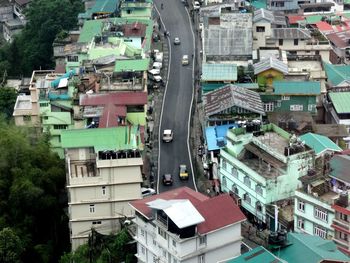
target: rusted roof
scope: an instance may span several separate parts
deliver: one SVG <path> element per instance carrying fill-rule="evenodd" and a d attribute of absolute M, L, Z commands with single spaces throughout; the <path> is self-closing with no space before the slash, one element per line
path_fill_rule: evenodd
<path fill-rule="evenodd" d="M 345 48 L 350 46 L 350 29 L 348 30 L 347 30 L 339 32 L 328 34 L 327 37 L 336 47 L 341 48 Z"/>
<path fill-rule="evenodd" d="M 245 88 L 232 85 L 227 85 L 223 87 L 210 92 L 206 93 L 203 98 L 205 107 L 205 116 L 208 117 L 215 114 L 235 106 L 260 114 L 265 115 L 264 110 L 262 102 L 259 93 L 249 90 Z"/>
<path fill-rule="evenodd" d="M 122 26 L 124 35 L 126 37 L 144 37 L 146 33 L 146 25 L 138 22 L 135 22 L 131 24 L 125 24 Z"/>
<path fill-rule="evenodd" d="M 202 216 L 205 220 L 204 222 L 197 225 L 198 233 L 200 234 L 204 234 L 238 222 L 244 221 L 246 218 L 228 194 L 221 195 L 211 198 L 210 198 L 187 187 L 182 187 L 143 199 L 130 202 L 130 205 L 137 211 L 148 219 L 152 219 L 152 213 L 151 208 L 146 204 L 157 199 L 170 200 L 174 200 L 182 199 L 189 200 Z"/>

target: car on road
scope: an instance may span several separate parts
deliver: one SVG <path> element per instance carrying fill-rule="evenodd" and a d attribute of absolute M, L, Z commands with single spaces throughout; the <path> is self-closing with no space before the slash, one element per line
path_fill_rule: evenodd
<path fill-rule="evenodd" d="M 194 1 L 193 4 L 193 9 L 195 10 L 199 10 L 200 8 L 200 3 L 198 1 Z"/>
<path fill-rule="evenodd" d="M 163 142 L 171 142 L 173 139 L 173 133 L 171 129 L 165 129 L 163 132 L 163 139 L 162 137 Z"/>
<path fill-rule="evenodd" d="M 189 176 L 186 165 L 185 164 L 181 164 L 179 167 L 179 178 L 182 180 L 188 180 L 189 178 Z"/>
<path fill-rule="evenodd" d="M 181 44 L 180 39 L 179 37 L 175 37 L 174 40 L 174 45 L 180 45 Z"/>
<path fill-rule="evenodd" d="M 173 179 L 171 174 L 164 174 L 162 178 L 163 185 L 167 185 L 169 186 L 170 184 L 170 187 L 173 183 Z"/>
<path fill-rule="evenodd" d="M 188 55 L 183 55 L 182 60 L 182 65 L 188 65 L 189 63 L 189 59 Z"/>
<path fill-rule="evenodd" d="M 157 194 L 155 193 L 157 192 L 153 189 L 151 188 L 147 188 L 143 187 L 141 189 L 141 193 L 143 198 L 149 196 Z"/>
<path fill-rule="evenodd" d="M 148 76 L 149 78 L 149 80 L 151 80 L 155 82 L 162 82 L 162 77 L 159 75 L 152 75 L 152 74 Z"/>
<path fill-rule="evenodd" d="M 160 73 L 160 69 L 154 68 L 150 70 L 148 70 L 148 72 L 149 74 L 154 75 L 159 75 Z"/>
<path fill-rule="evenodd" d="M 154 62 L 152 68 L 155 69 L 161 69 L 162 67 L 162 62 Z"/>

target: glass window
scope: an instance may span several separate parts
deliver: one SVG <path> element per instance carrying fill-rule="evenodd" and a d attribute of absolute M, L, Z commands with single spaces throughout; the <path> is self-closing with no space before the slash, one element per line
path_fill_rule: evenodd
<path fill-rule="evenodd" d="M 227 168 L 227 161 L 224 159 L 222 159 L 222 168 L 225 169 Z"/>
<path fill-rule="evenodd" d="M 256 193 L 260 195 L 264 194 L 263 193 L 263 190 L 261 185 L 259 184 L 257 184 L 255 188 Z"/>
<path fill-rule="evenodd" d="M 244 201 L 249 204 L 251 203 L 251 199 L 248 193 L 245 193 L 243 196 Z"/>
<path fill-rule="evenodd" d="M 251 182 L 249 177 L 247 176 L 245 176 L 244 179 L 244 184 L 248 186 L 250 189 L 251 185 Z"/>
<path fill-rule="evenodd" d="M 341 213 L 340 214 L 340 219 L 344 221 L 348 221 L 348 215 Z"/>
<path fill-rule="evenodd" d="M 225 187 L 227 187 L 227 181 L 225 176 L 223 176 L 222 181 L 222 185 Z"/>
<path fill-rule="evenodd" d="M 302 219 L 298 219 L 297 223 L 297 227 L 300 229 L 304 230 L 304 220 Z"/>
<path fill-rule="evenodd" d="M 314 210 L 314 217 L 323 221 L 327 222 L 328 220 L 328 212 L 321 209 L 317 207 L 315 207 Z"/>
<path fill-rule="evenodd" d="M 304 212 L 305 212 L 305 203 L 304 202 L 299 200 L 298 203 L 298 210 Z"/>
<path fill-rule="evenodd" d="M 199 244 L 201 245 L 205 245 L 206 243 L 206 235 L 204 236 L 200 236 L 199 239 Z"/>
<path fill-rule="evenodd" d="M 89 206 L 89 209 L 90 213 L 95 213 L 95 205 L 93 204 Z"/>
<path fill-rule="evenodd" d="M 106 194 L 106 186 L 102 186 L 102 195 L 105 196 Z"/>
<path fill-rule="evenodd" d="M 232 167 L 231 169 L 231 173 L 233 177 L 238 178 L 238 171 L 236 167 Z"/>
<path fill-rule="evenodd" d="M 298 44 L 298 39 L 294 39 L 294 45 L 297 46 Z"/>
<path fill-rule="evenodd" d="M 325 239 L 327 236 L 327 231 L 323 228 L 319 226 L 315 225 L 314 228 L 314 235 L 320 236 L 321 238 Z"/>
<path fill-rule="evenodd" d="M 256 204 L 256 209 L 258 212 L 262 212 L 262 206 L 260 201 L 257 201 Z"/>

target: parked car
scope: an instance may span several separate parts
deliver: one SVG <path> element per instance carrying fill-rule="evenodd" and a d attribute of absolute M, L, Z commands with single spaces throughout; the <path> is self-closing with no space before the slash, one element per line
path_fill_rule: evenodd
<path fill-rule="evenodd" d="M 141 189 L 141 193 L 143 198 L 148 196 L 155 195 L 156 193 L 156 191 L 154 189 L 150 188 L 146 188 L 142 187 Z"/>
<path fill-rule="evenodd" d="M 200 3 L 198 1 L 194 1 L 193 4 L 193 9 L 195 10 L 199 10 L 200 8 Z"/>
<path fill-rule="evenodd" d="M 148 72 L 149 74 L 154 75 L 159 75 L 160 73 L 160 69 L 154 68 L 150 70 L 148 70 Z"/>
<path fill-rule="evenodd" d="M 159 75 L 149 75 L 149 79 L 155 82 L 162 82 L 162 77 Z"/>
<path fill-rule="evenodd" d="M 188 65 L 189 63 L 189 59 L 188 55 L 183 55 L 182 60 L 182 65 Z"/>
<path fill-rule="evenodd" d="M 154 57 L 155 57 L 154 61 L 157 62 L 162 62 L 163 60 L 163 52 L 158 52 L 156 53 L 155 53 Z"/>
<path fill-rule="evenodd" d="M 180 39 L 179 37 L 175 37 L 174 40 L 174 45 L 180 45 L 181 44 Z"/>
<path fill-rule="evenodd" d="M 181 180 L 188 180 L 189 178 L 189 177 L 186 165 L 185 164 L 181 164 L 179 167 L 179 176 Z"/>
<path fill-rule="evenodd" d="M 162 137 L 163 142 L 171 142 L 173 139 L 173 133 L 171 129 L 165 129 L 163 132 L 163 139 Z"/>
<path fill-rule="evenodd" d="M 154 62 L 152 67 L 154 68 L 152 69 L 161 69 L 162 67 L 162 63 L 160 62 Z"/>
<path fill-rule="evenodd" d="M 171 174 L 164 174 L 162 179 L 163 183 L 163 185 L 172 185 L 173 183 L 173 179 Z"/>

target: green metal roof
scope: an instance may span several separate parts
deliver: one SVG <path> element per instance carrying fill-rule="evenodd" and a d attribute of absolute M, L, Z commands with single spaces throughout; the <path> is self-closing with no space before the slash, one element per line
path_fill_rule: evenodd
<path fill-rule="evenodd" d="M 79 148 L 94 147 L 96 151 L 103 150 L 115 150 L 138 149 L 142 149 L 142 146 L 140 134 L 140 129 L 136 126 L 127 126 L 108 128 L 82 129 L 64 130 L 61 134 L 61 140 L 62 148 Z"/>
<path fill-rule="evenodd" d="M 301 140 L 305 142 L 305 144 L 311 148 L 315 151 L 316 155 L 318 155 L 328 150 L 340 152 L 338 151 L 343 151 L 340 147 L 327 137 L 325 136 L 309 132 L 301 136 L 300 137 Z"/>
<path fill-rule="evenodd" d="M 227 84 L 219 83 L 201 83 L 202 91 L 203 95 L 204 94 L 211 91 L 215 90 L 226 85 Z"/>
<path fill-rule="evenodd" d="M 325 62 L 324 61 L 324 66 L 328 80 L 334 86 L 336 86 L 340 84 L 345 81 L 349 81 L 349 85 L 350 83 L 350 65 L 335 65 Z"/>
<path fill-rule="evenodd" d="M 349 104 L 350 98 L 350 92 L 332 92 L 328 93 L 328 95 L 330 98 L 337 113 L 339 114 L 346 113 L 350 113 L 350 102 Z"/>
<path fill-rule="evenodd" d="M 349 262 L 350 258 L 338 250 L 335 244 L 332 240 L 325 240 L 320 237 L 307 234 L 299 233 L 288 233 L 288 241 L 292 245 L 272 251 L 273 253 L 279 257 L 279 258 L 288 262 L 299 262 L 318 263 L 325 259 L 330 260 L 338 260 L 346 262 Z"/>
<path fill-rule="evenodd" d="M 255 7 L 257 9 L 263 8 L 266 9 L 267 5 L 266 0 L 253 0 L 252 2 L 251 0 L 251 5 Z"/>
<path fill-rule="evenodd" d="M 324 15 L 314 15 L 310 16 L 306 16 L 306 20 L 308 24 L 314 24 L 321 21 L 323 16 Z"/>
<path fill-rule="evenodd" d="M 93 17 L 91 16 L 96 13 L 106 14 L 116 12 L 118 9 L 119 4 L 119 0 L 95 0 L 95 4 L 89 9 L 84 13 L 80 13 L 78 16 L 78 18 L 85 18 L 89 19 Z"/>
<path fill-rule="evenodd" d="M 280 95 L 289 94 L 300 94 L 313 95 L 320 94 L 321 92 L 321 87 L 320 82 L 316 81 L 275 81 L 273 82 L 274 94 Z"/>
<path fill-rule="evenodd" d="M 259 89 L 259 84 L 257 83 L 235 83 L 236 86 L 245 88 L 250 89 Z"/>
<path fill-rule="evenodd" d="M 249 251 L 234 259 L 228 261 L 225 263 L 263 263 L 272 262 L 277 263 L 284 262 L 280 260 L 274 255 L 263 247 L 259 246 Z"/>
<path fill-rule="evenodd" d="M 350 183 L 349 173 L 350 165 L 350 156 L 348 155 L 338 154 L 340 155 L 334 155 L 331 160 L 330 163 L 331 170 L 330 172 L 330 176 L 336 178 L 336 179 L 348 184 L 349 183 Z"/>
<path fill-rule="evenodd" d="M 116 61 L 114 70 L 115 72 L 132 71 L 143 71 L 147 70 L 150 62 L 150 59 L 148 58 L 144 59 L 126 60 L 118 60 Z"/>
<path fill-rule="evenodd" d="M 203 63 L 202 66 L 202 75 L 201 80 L 204 81 L 236 81 L 237 79 L 237 65 L 235 64 L 225 64 L 217 63 L 211 64 Z"/>

